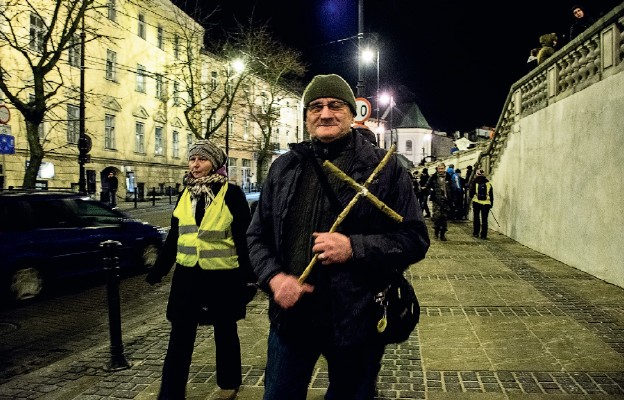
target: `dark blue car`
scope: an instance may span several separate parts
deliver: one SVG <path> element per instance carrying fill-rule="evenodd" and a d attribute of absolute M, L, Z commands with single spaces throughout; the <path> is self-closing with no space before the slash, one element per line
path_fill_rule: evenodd
<path fill-rule="evenodd" d="M 153 266 L 165 234 L 161 228 L 133 219 L 101 202 L 73 193 L 43 191 L 21 192 L 0 192 L 0 279 L 4 301 L 22 301 L 35 298 L 43 293 L 50 285 L 103 272 L 103 250 L 100 244 L 105 241 L 112 240 L 120 242 L 119 260 L 122 271 L 140 271 Z"/>

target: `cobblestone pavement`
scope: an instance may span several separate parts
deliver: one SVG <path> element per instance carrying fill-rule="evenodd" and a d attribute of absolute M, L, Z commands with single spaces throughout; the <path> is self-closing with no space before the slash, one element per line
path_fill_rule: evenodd
<path fill-rule="evenodd" d="M 614 286 L 521 245 L 502 235 L 491 231 L 489 241 L 472 238 L 470 221 L 450 223 L 447 243 L 432 239 L 432 246 L 425 260 L 412 266 L 408 272 L 421 302 L 421 321 L 407 342 L 387 347 L 378 381 L 378 400 L 397 399 L 624 399 L 624 289 Z M 53 364 L 0 385 L 0 399 L 155 399 L 170 328 L 164 314 L 170 281 L 166 280 L 142 298 L 141 313 L 123 317 L 124 355 L 131 367 L 107 372 L 110 359 L 108 332 L 93 333 L 93 346 L 87 350 L 70 354 Z M 240 400 L 261 399 L 268 329 L 266 296 L 260 292 L 249 305 L 247 318 L 239 323 L 243 360 L 244 383 L 238 396 Z M 210 399 L 216 388 L 213 336 L 211 327 L 200 327 L 188 387 L 188 399 Z M 321 358 L 311 382 L 308 399 L 321 400 L 327 385 L 327 368 Z"/>

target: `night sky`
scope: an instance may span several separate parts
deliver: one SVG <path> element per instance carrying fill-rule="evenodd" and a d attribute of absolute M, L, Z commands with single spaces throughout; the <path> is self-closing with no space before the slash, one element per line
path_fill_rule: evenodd
<path fill-rule="evenodd" d="M 380 92 L 392 92 L 400 110 L 403 103 L 416 102 L 433 129 L 449 132 L 457 131 L 466 132 L 484 125 L 495 127 L 511 85 L 527 72 L 526 61 L 531 49 L 539 46 L 539 35 L 557 31 L 561 45 L 565 44 L 572 19 L 571 6 L 578 3 L 566 0 L 530 0 L 513 2 L 471 1 L 437 1 L 425 2 L 390 0 L 364 0 L 364 33 L 367 38 L 372 33 L 378 34 L 380 45 Z M 255 4 L 254 19 L 268 22 L 277 39 L 289 46 L 303 52 L 308 71 L 306 82 L 317 73 L 338 73 L 348 80 L 355 92 L 358 78 L 357 66 L 358 0 L 224 0 L 214 21 L 220 20 L 220 26 L 227 27 L 236 15 L 239 21 L 247 21 Z M 365 97 L 372 97 L 373 105 L 377 84 L 375 64 L 363 68 Z M 620 0 L 586 1 L 590 14 L 598 16 L 620 4 Z M 212 10 L 219 2 L 203 0 L 204 8 Z"/>

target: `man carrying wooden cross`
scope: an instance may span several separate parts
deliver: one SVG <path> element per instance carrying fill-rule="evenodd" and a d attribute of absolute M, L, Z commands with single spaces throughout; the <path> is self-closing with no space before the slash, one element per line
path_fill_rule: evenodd
<path fill-rule="evenodd" d="M 317 75 L 303 92 L 305 127 L 313 140 L 290 145 L 290 150 L 271 165 L 248 234 L 251 261 L 261 286 L 270 296 L 269 312 L 270 326 L 265 382 L 264 400 L 304 400 L 314 367 L 321 354 L 327 359 L 329 373 L 329 385 L 325 399 L 356 400 L 372 400 L 384 350 L 376 329 L 379 317 L 373 297 L 384 287 L 391 270 L 403 271 L 411 264 L 424 258 L 429 246 L 426 226 L 414 194 L 409 175 L 393 155 L 367 184 L 367 180 L 387 153 L 352 129 L 356 106 L 353 91 L 340 75 Z M 321 166 L 326 159 L 401 217 L 399 223 L 362 195 L 333 233 L 329 231 L 338 216 L 360 189 L 344 182 L 337 174 L 329 173 Z M 318 263 L 300 284 L 298 279 L 316 254 Z"/>

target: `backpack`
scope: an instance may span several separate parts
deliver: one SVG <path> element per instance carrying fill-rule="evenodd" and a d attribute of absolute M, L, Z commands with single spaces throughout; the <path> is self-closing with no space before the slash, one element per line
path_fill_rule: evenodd
<path fill-rule="evenodd" d="M 477 199 L 480 200 L 487 200 L 487 187 L 486 183 L 479 183 L 477 186 Z"/>

